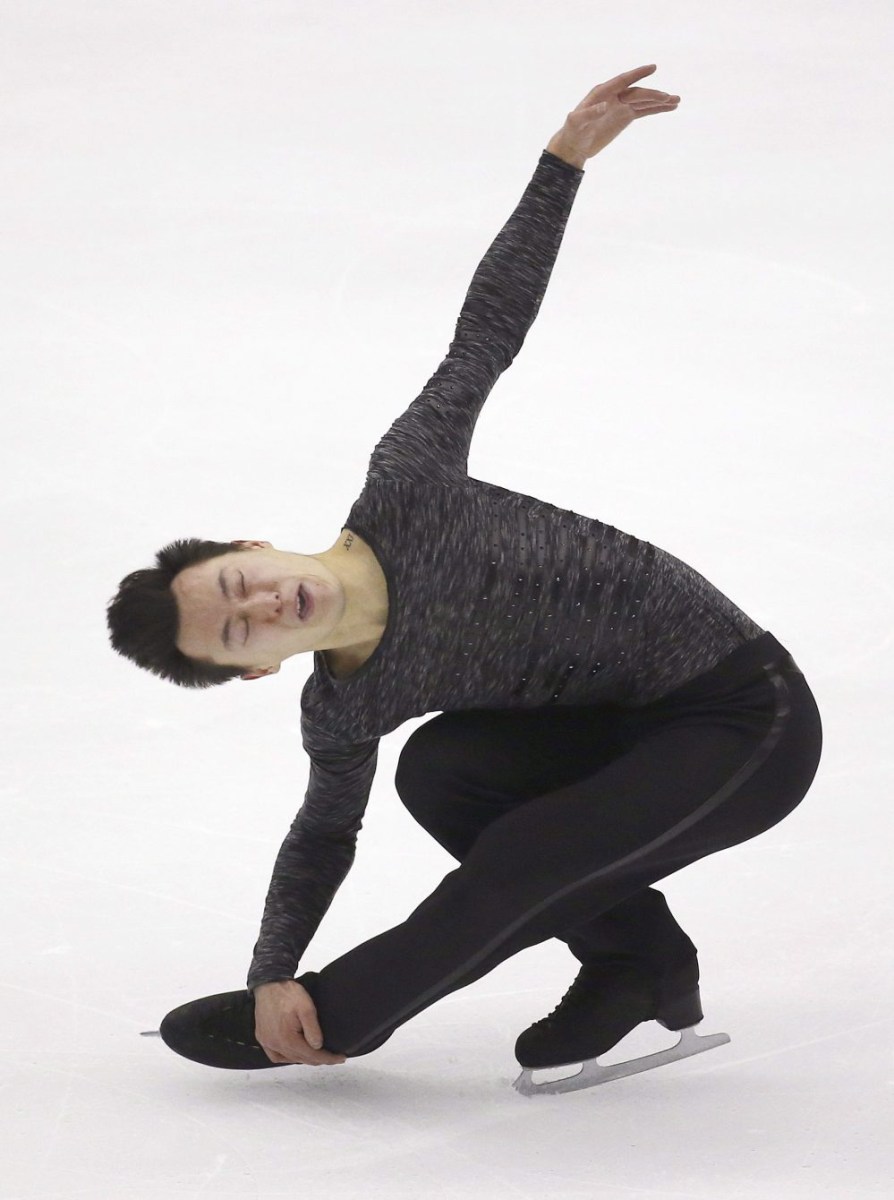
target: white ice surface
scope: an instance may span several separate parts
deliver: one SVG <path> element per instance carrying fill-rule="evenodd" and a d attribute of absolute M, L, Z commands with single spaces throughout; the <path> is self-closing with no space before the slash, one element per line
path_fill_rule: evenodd
<path fill-rule="evenodd" d="M 436 0 L 432 3 L 286 0 L 3 0 L 0 39 L 0 273 L 2 766 L 0 1200 L 270 1200 L 274 1197 L 589 1200 L 861 1200 L 894 1196 L 892 1018 L 892 602 L 891 7 L 883 2 L 732 0 L 611 6 L 567 0 Z M 514 1036 L 558 1001 L 577 965 L 559 942 L 534 947 L 405 1024 L 379 1052 L 334 1069 L 226 1074 L 188 1063 L 139 1033 L 187 998 L 242 986 L 273 859 L 307 783 L 296 700 L 311 663 L 299 657 L 264 682 L 186 693 L 136 670 L 107 648 L 103 611 L 119 580 L 174 537 L 259 538 L 308 554 L 329 548 L 360 489 L 371 448 L 442 360 L 473 269 L 517 202 L 551 134 L 594 83 L 643 63 L 658 62 L 654 85 L 683 95 L 678 112 L 639 121 L 587 167 L 543 308 L 517 360 L 488 400 L 473 440 L 470 473 L 600 518 L 688 560 L 789 647 L 808 677 L 823 715 L 826 749 L 814 787 L 792 816 L 761 838 L 695 865 L 662 886 L 701 951 L 706 1032 L 726 1030 L 732 1043 L 691 1061 L 566 1097 L 523 1099 L 512 1090 Z M 386 739 L 356 862 L 303 961 L 314 968 L 404 917 L 454 864 L 401 809 L 392 773 L 413 721 Z M 628 1040 L 633 1053 L 671 1040 L 657 1025 Z"/>

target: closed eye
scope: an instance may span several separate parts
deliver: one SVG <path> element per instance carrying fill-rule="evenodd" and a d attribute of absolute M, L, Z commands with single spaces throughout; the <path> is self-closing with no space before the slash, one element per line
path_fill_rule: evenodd
<path fill-rule="evenodd" d="M 241 589 L 243 598 L 247 597 L 247 591 L 244 577 L 244 573 L 240 571 L 241 585 Z M 243 646 L 246 644 L 248 639 L 250 630 L 248 618 L 244 618 L 245 628 L 245 634 L 243 642 Z"/>

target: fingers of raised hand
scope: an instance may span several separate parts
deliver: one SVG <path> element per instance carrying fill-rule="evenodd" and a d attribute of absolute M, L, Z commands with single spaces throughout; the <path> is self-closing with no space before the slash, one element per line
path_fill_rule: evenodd
<path fill-rule="evenodd" d="M 659 113 L 676 111 L 680 100 L 677 95 L 660 101 L 634 102 L 627 105 L 635 118 Z"/>
<path fill-rule="evenodd" d="M 652 64 L 633 69 L 623 73 L 597 86 L 596 91 L 603 89 L 607 92 L 614 94 L 628 87 L 658 70 L 657 65 Z"/>
<path fill-rule="evenodd" d="M 623 86 L 627 86 L 653 73 L 657 68 L 657 64 L 650 64 L 627 71 L 618 76 L 612 83 L 618 82 Z"/>
<path fill-rule="evenodd" d="M 574 110 L 584 120 L 592 116 L 601 117 L 613 108 L 615 117 L 638 117 L 654 113 L 672 111 L 678 106 L 681 97 L 664 92 L 646 89 L 632 88 L 621 92 L 614 96 L 593 101 Z"/>
<path fill-rule="evenodd" d="M 582 102 L 580 107 L 584 106 L 605 98 L 616 95 L 636 82 L 652 73 L 658 68 L 653 64 L 623 73 L 609 80 L 595 86 L 587 95 Z"/>
<path fill-rule="evenodd" d="M 639 88 L 627 88 L 618 93 L 613 99 L 640 115 L 645 112 L 660 111 L 676 107 L 680 100 L 679 95 L 675 95 L 659 90 Z M 596 106 L 596 110 L 605 111 L 610 101 L 604 100 Z"/>
<path fill-rule="evenodd" d="M 665 102 L 673 98 L 680 99 L 664 91 L 634 87 L 621 90 L 617 95 L 618 99 L 628 104 L 633 103 Z"/>

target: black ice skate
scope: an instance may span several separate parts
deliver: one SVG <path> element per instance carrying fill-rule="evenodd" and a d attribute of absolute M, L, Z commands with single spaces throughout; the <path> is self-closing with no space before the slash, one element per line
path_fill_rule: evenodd
<path fill-rule="evenodd" d="M 515 1049 L 516 1058 L 524 1069 L 513 1084 L 522 1095 L 565 1093 L 622 1078 L 697 1054 L 730 1041 L 728 1034 L 696 1035 L 692 1027 L 703 1019 L 695 969 L 687 982 L 678 977 L 677 984 L 660 989 L 637 969 L 622 964 L 607 962 L 584 965 L 558 1007 L 519 1036 Z M 682 1031 L 679 1041 L 669 1049 L 607 1067 L 596 1061 L 642 1022 L 653 1019 L 669 1030 Z M 533 1079 L 533 1070 L 562 1067 L 582 1062 L 580 1071 L 559 1079 L 538 1084 Z"/>
<path fill-rule="evenodd" d="M 274 1069 L 285 1064 L 274 1064 L 254 1037 L 254 999 L 251 992 L 242 990 L 202 997 L 172 1010 L 163 1020 L 159 1031 L 148 1031 L 142 1036 L 160 1036 L 167 1046 L 182 1056 L 196 1062 L 220 1068 L 238 1070 Z"/>
<path fill-rule="evenodd" d="M 253 994 L 245 989 L 202 997 L 182 1005 L 168 1013 L 161 1023 L 160 1029 L 143 1032 L 142 1036 L 160 1036 L 168 1047 L 185 1058 L 205 1065 L 234 1070 L 277 1069 L 288 1064 L 273 1063 L 268 1057 L 255 1036 L 255 1007 Z M 296 981 L 304 985 L 317 976 L 316 972 L 306 971 Z"/>

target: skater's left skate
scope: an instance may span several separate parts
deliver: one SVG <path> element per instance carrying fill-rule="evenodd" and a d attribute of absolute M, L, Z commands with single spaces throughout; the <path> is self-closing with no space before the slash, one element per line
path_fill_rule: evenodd
<path fill-rule="evenodd" d="M 698 1036 L 692 1028 L 703 1019 L 695 963 L 661 986 L 634 966 L 613 962 L 597 962 L 584 965 L 560 1004 L 549 1015 L 535 1023 L 518 1038 L 514 1054 L 524 1069 L 513 1084 L 522 1095 L 555 1094 L 587 1088 L 685 1058 L 731 1041 L 726 1033 Z M 669 1030 L 682 1032 L 677 1044 L 667 1050 L 608 1066 L 596 1061 L 643 1021 L 654 1020 Z M 582 1063 L 580 1071 L 545 1083 L 534 1083 L 533 1070 L 571 1066 Z"/>
<path fill-rule="evenodd" d="M 146 1031 L 142 1036 L 160 1036 L 167 1046 L 183 1057 L 204 1065 L 240 1071 L 279 1068 L 287 1064 L 274 1063 L 262 1048 L 255 1035 L 255 1004 L 253 994 L 245 989 L 202 997 L 182 1005 L 166 1014 L 158 1031 Z M 317 973 L 309 971 L 297 978 L 303 984 L 316 977 Z"/>

